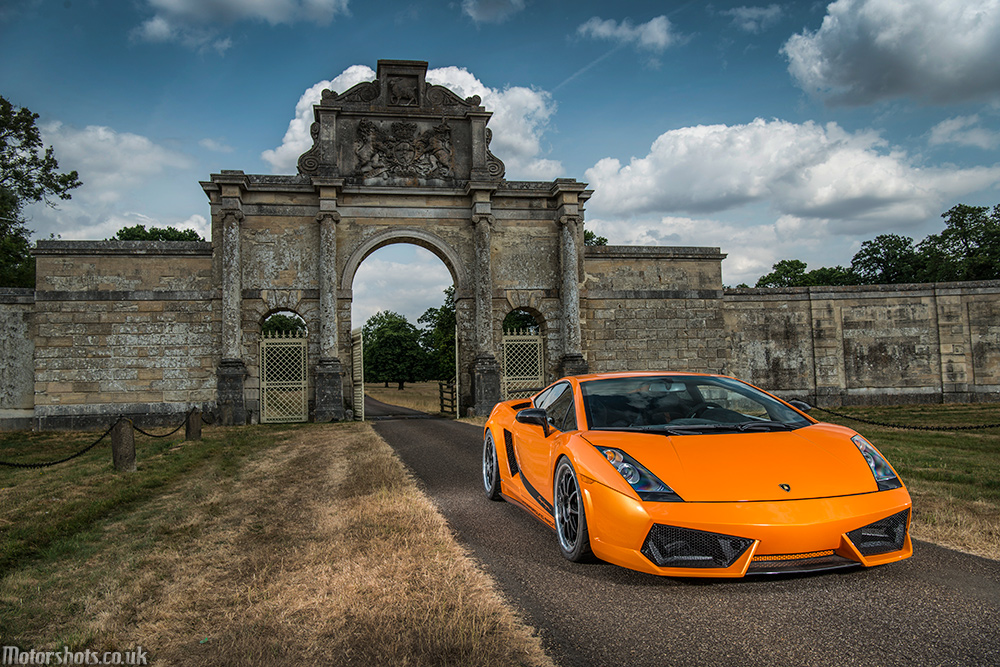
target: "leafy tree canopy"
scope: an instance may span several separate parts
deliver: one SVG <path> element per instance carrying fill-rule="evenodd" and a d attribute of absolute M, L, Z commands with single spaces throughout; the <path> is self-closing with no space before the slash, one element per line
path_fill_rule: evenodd
<path fill-rule="evenodd" d="M 269 316 L 264 322 L 262 326 L 262 332 L 269 334 L 278 333 L 294 333 L 303 332 L 307 329 L 304 320 L 295 313 L 289 311 L 275 313 Z"/>
<path fill-rule="evenodd" d="M 756 287 L 819 286 L 989 280 L 1000 279 L 1000 204 L 992 207 L 958 204 L 943 214 L 946 225 L 942 232 L 928 236 L 917 245 L 910 237 L 893 234 L 883 234 L 864 242 L 852 260 L 851 267 L 825 267 L 807 272 L 805 263 L 798 260 L 782 260 L 773 265 L 773 271 L 758 280 Z"/>
<path fill-rule="evenodd" d="M 126 227 L 119 230 L 116 235 L 116 240 L 135 241 L 205 241 L 195 230 L 189 229 L 182 230 L 172 227 L 161 228 L 152 226 L 148 231 L 144 225 L 139 224 L 132 227 Z"/>
<path fill-rule="evenodd" d="M 30 231 L 26 228 L 22 215 L 25 205 L 41 201 L 54 207 L 54 199 L 71 199 L 69 191 L 81 185 L 76 171 L 60 174 L 53 147 L 44 147 L 36 123 L 38 116 L 26 108 L 16 107 L 4 98 L 0 96 L 0 287 L 33 287 L 35 282 L 34 258 L 30 254 Z"/>
<path fill-rule="evenodd" d="M 427 359 L 426 354 L 420 344 L 420 332 L 400 314 L 390 311 L 380 311 L 367 320 L 363 328 L 364 351 L 363 355 L 365 378 L 377 382 L 398 382 L 398 389 L 403 390 L 405 382 L 416 382 L 424 379 L 426 375 Z"/>
<path fill-rule="evenodd" d="M 454 286 L 450 286 L 444 290 L 445 298 L 443 305 L 438 308 L 429 308 L 418 318 L 418 324 L 422 326 L 420 341 L 427 355 L 427 374 L 430 379 L 449 380 L 456 376 L 455 359 L 455 337 L 456 317 L 454 297 Z"/>
<path fill-rule="evenodd" d="M 503 331 L 507 332 L 527 330 L 530 333 L 538 333 L 540 326 L 535 317 L 525 310 L 515 309 L 507 314 L 502 325 Z"/>
<path fill-rule="evenodd" d="M 584 229 L 584 242 L 586 246 L 606 246 L 609 240 L 605 237 L 596 235 L 594 232 Z"/>

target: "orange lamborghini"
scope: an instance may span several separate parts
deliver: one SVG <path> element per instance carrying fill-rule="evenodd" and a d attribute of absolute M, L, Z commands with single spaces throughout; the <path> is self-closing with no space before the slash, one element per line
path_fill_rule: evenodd
<path fill-rule="evenodd" d="M 912 556 L 909 532 L 911 500 L 898 475 L 877 449 L 862 436 L 845 427 L 818 422 L 805 414 L 809 406 L 796 400 L 788 403 L 736 379 L 715 375 L 663 372 L 587 374 L 561 379 L 529 399 L 510 400 L 495 406 L 484 431 L 482 478 L 488 499 L 513 501 L 555 530 L 559 551 L 572 562 L 596 557 L 630 569 L 668 576 L 741 577 L 747 574 L 796 572 L 884 564 Z"/>

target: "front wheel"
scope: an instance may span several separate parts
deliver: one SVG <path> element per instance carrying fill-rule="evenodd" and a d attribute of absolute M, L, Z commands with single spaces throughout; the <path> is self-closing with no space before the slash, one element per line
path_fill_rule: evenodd
<path fill-rule="evenodd" d="M 558 542 L 562 555 L 570 561 L 579 562 L 590 560 L 591 551 L 584 506 L 577 477 L 574 468 L 568 459 L 562 458 L 557 466 L 555 475 L 554 496 L 554 513 Z"/>
<path fill-rule="evenodd" d="M 502 500 L 500 491 L 501 487 L 499 473 L 499 466 L 497 454 L 492 435 L 488 430 L 484 439 L 482 472 L 484 487 L 487 498 L 494 501 Z"/>

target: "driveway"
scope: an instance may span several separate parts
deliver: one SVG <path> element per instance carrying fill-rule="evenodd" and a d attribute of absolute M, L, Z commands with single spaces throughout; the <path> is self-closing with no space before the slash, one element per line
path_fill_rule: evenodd
<path fill-rule="evenodd" d="M 482 428 L 441 419 L 390 418 L 393 410 L 380 409 L 383 418 L 373 428 L 391 445 L 435 501 L 459 539 L 485 567 L 529 624 L 539 629 L 548 652 L 562 666 L 748 666 L 813 665 L 825 667 L 851 665 L 1000 666 L 1000 563 L 917 541 L 912 559 L 868 570 L 854 569 L 823 574 L 749 578 L 735 581 L 660 578 L 601 563 L 581 565 L 568 562 L 558 553 L 554 533 L 513 504 L 488 502 L 482 491 L 480 468 Z"/>

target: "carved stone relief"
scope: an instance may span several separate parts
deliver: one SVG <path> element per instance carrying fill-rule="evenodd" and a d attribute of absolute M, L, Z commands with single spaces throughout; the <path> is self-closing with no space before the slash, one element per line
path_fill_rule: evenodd
<path fill-rule="evenodd" d="M 355 136 L 354 151 L 357 158 L 356 176 L 366 179 L 389 177 L 451 178 L 455 175 L 455 156 L 450 127 L 445 122 L 419 133 L 416 123 L 392 122 L 388 130 L 365 118 L 358 125 Z"/>

